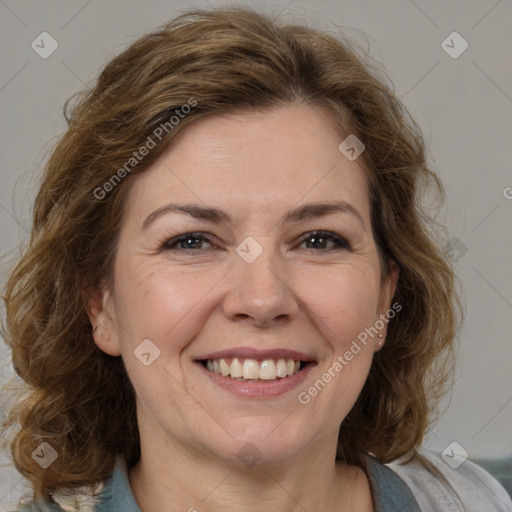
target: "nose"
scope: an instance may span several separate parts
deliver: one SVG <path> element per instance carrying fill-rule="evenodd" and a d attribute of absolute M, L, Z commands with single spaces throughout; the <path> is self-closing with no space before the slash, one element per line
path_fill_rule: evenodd
<path fill-rule="evenodd" d="M 230 288 L 223 301 L 223 312 L 230 321 L 247 321 L 258 327 L 269 327 L 285 323 L 296 317 L 299 311 L 299 302 L 283 270 L 283 263 L 278 261 L 277 257 L 266 256 L 271 251 L 264 251 L 254 262 L 248 263 L 236 255 L 235 267 L 230 274 L 231 283 Z"/>

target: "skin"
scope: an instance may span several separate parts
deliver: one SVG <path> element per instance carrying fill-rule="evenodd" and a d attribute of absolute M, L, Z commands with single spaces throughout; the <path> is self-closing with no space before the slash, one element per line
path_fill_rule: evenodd
<path fill-rule="evenodd" d="M 91 297 L 88 309 L 96 344 L 108 354 L 122 356 L 136 391 L 142 457 L 128 477 L 141 510 L 256 511 L 263 508 L 281 511 L 306 510 L 372 511 L 373 505 L 368 480 L 363 470 L 334 462 L 339 426 L 356 401 L 367 377 L 380 338 L 375 337 L 305 406 L 296 399 L 327 371 L 365 328 L 372 326 L 390 307 L 397 277 L 397 267 L 391 262 L 391 273 L 384 279 L 371 227 L 367 179 L 359 161 L 349 161 L 337 148 L 344 138 L 322 111 L 296 102 L 268 112 L 215 115 L 190 124 L 152 167 L 134 178 L 126 204 L 113 273 L 113 289 L 104 287 Z M 259 399 L 239 397 L 212 383 L 194 361 L 202 354 L 240 346 L 265 349 L 287 348 L 313 355 L 317 364 L 298 387 L 273 398 Z M 229 222 L 215 223 L 176 212 L 166 213 L 142 230 L 145 217 L 170 201 L 220 208 L 232 217 Z M 307 202 L 347 201 L 362 217 L 343 211 L 287 223 L 282 221 L 287 212 Z M 263 253 L 250 265 L 236 253 L 236 247 L 249 235 L 262 247 Z M 315 245 L 310 236 L 305 242 L 301 236 L 315 230 L 331 231 L 347 240 L 350 246 L 338 248 L 331 240 Z M 143 339 L 150 339 L 161 353 L 148 367 L 133 354 Z M 174 236 L 202 232 L 209 242 L 187 244 L 163 251 L 160 247 Z M 242 463 L 236 453 L 249 442 L 256 446 L 262 459 L 250 467 Z"/>

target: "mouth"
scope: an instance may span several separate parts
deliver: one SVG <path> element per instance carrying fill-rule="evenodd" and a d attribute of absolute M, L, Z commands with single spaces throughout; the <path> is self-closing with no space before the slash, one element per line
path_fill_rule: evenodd
<path fill-rule="evenodd" d="M 242 348 L 217 352 L 213 354 L 208 354 L 195 360 L 205 374 L 217 384 L 233 392 L 246 396 L 269 396 L 282 393 L 292 388 L 304 379 L 309 370 L 317 365 L 316 361 L 308 355 L 293 351 L 276 349 L 267 351 L 255 349 Z"/>
<path fill-rule="evenodd" d="M 260 360 L 249 358 L 235 358 L 229 358 L 209 359 L 198 361 L 209 371 L 227 377 L 241 381 L 252 381 L 269 382 L 287 378 L 294 375 L 303 370 L 306 366 L 315 364 L 314 361 L 297 360 L 290 358 L 265 359 Z"/>

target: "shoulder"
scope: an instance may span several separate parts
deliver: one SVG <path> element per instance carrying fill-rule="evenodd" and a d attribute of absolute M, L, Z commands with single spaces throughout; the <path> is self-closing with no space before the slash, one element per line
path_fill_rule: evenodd
<path fill-rule="evenodd" d="M 63 489 L 51 495 L 51 501 L 38 500 L 30 503 L 21 508 L 16 512 L 137 512 L 141 512 L 136 502 L 130 487 L 126 462 L 121 458 L 117 458 L 113 474 L 105 481 L 100 483 L 93 487 L 85 487 L 69 490 Z"/>
<path fill-rule="evenodd" d="M 102 497 L 105 496 L 105 486 L 102 484 L 97 486 L 95 490 L 89 489 L 80 489 L 72 491 L 68 491 L 64 490 L 54 494 L 51 501 L 40 499 L 24 505 L 16 512 L 98 512 L 100 503 L 103 501 Z"/>
<path fill-rule="evenodd" d="M 385 465 L 399 475 L 412 491 L 420 507 L 422 512 L 436 512 L 440 510 L 448 512 L 512 512 L 512 500 L 503 487 L 488 473 L 482 468 L 468 460 L 457 459 L 457 454 L 450 465 L 444 461 L 440 453 L 426 449 L 420 449 L 419 456 L 404 464 L 400 460 Z"/>

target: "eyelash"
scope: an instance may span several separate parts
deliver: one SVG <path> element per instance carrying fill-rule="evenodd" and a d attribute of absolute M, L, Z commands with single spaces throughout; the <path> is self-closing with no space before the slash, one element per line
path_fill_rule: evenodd
<path fill-rule="evenodd" d="M 317 230 L 311 231 L 302 236 L 300 241 L 301 245 L 305 241 L 314 237 L 326 239 L 334 243 L 335 247 L 333 248 L 320 250 L 320 252 L 329 252 L 335 250 L 351 250 L 351 247 L 348 241 L 344 238 L 330 231 Z M 161 250 L 165 251 L 176 250 L 181 250 L 189 252 L 197 251 L 201 249 L 182 248 L 178 248 L 177 245 L 191 239 L 198 240 L 209 243 L 213 243 L 202 233 L 190 232 L 175 237 L 165 241 L 161 246 Z M 316 251 L 316 249 L 308 248 L 310 250 Z"/>

